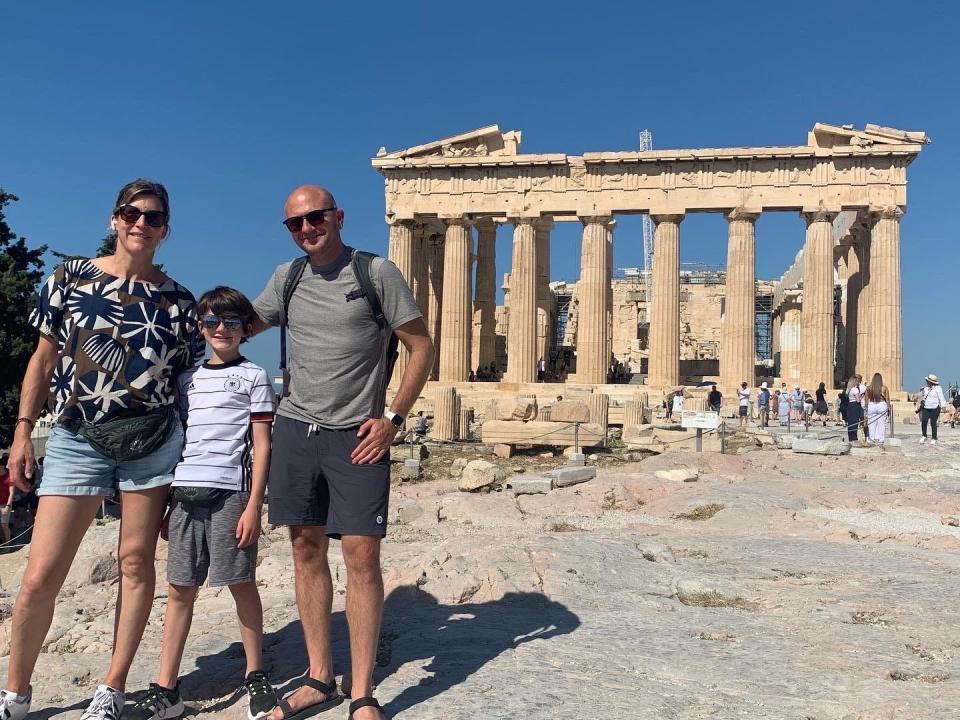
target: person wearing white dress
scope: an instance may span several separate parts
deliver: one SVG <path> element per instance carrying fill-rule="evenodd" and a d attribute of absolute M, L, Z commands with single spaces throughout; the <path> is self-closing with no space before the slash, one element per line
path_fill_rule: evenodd
<path fill-rule="evenodd" d="M 865 393 L 867 426 L 869 431 L 868 441 L 882 446 L 885 441 L 886 430 L 890 413 L 889 390 L 884 384 L 880 373 L 875 373 Z"/>

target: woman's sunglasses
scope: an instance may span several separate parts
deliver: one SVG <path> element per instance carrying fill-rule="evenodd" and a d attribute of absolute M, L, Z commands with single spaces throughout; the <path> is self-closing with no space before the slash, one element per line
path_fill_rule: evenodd
<path fill-rule="evenodd" d="M 243 326 L 243 322 L 241 318 L 237 317 L 221 317 L 214 315 L 205 315 L 200 318 L 200 322 L 203 327 L 208 330 L 216 330 L 222 322 L 225 329 L 233 331 L 241 330 Z"/>
<path fill-rule="evenodd" d="M 114 212 L 114 216 L 119 216 L 125 223 L 134 224 L 140 219 L 141 215 L 145 217 L 146 222 L 150 227 L 157 228 L 163 227 L 167 222 L 167 215 L 164 211 L 153 210 L 143 211 L 135 206 L 127 204 L 117 207 Z"/>

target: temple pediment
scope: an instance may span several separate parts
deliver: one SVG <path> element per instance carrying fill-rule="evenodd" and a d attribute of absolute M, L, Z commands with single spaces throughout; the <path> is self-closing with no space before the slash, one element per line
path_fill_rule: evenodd
<path fill-rule="evenodd" d="M 377 158 L 387 158 L 406 159 L 432 157 L 512 156 L 517 154 L 517 148 L 521 141 L 521 133 L 517 131 L 501 132 L 497 125 L 491 125 L 479 129 L 417 146 L 388 153 L 382 146 L 377 154 Z"/>
<path fill-rule="evenodd" d="M 808 136 L 808 144 L 813 147 L 828 148 L 839 146 L 870 147 L 877 145 L 924 145 L 930 142 L 924 132 L 916 131 L 907 131 L 870 124 L 866 125 L 864 130 L 857 130 L 850 124 L 839 126 L 818 122 Z"/>

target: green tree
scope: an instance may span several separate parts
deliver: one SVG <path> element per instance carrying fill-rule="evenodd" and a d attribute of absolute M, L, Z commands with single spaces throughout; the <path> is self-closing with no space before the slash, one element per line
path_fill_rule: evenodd
<path fill-rule="evenodd" d="M 33 249 L 28 248 L 24 237 L 17 237 L 7 224 L 3 210 L 9 203 L 17 201 L 17 197 L 0 189 L 0 349 L 0 448 L 6 448 L 11 442 L 13 427 L 18 411 L 21 381 L 36 343 L 36 331 L 28 324 L 28 317 L 34 305 L 34 296 L 38 285 L 42 279 L 44 263 L 41 257 L 47 248 L 43 246 Z"/>

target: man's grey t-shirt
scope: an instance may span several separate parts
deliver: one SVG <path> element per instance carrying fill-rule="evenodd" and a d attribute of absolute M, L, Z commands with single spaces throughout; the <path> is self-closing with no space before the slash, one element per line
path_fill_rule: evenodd
<path fill-rule="evenodd" d="M 364 297 L 347 300 L 347 296 L 360 290 L 350 263 L 352 250 L 349 246 L 336 261 L 326 266 L 307 265 L 288 306 L 288 367 L 291 379 L 289 395 L 281 400 L 278 410 L 279 415 L 331 429 L 343 429 L 357 426 L 370 417 L 380 417 L 384 411 L 379 399 L 389 379 L 385 377 L 388 335 L 380 332 Z M 377 257 L 371 263 L 371 278 L 380 300 L 384 315 L 391 328 L 396 328 L 422 315 L 400 270 L 391 261 Z M 274 326 L 279 325 L 283 289 L 291 262 L 281 264 L 254 303 L 255 310 L 262 319 Z"/>

